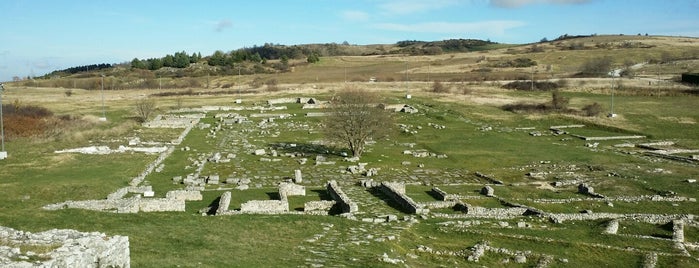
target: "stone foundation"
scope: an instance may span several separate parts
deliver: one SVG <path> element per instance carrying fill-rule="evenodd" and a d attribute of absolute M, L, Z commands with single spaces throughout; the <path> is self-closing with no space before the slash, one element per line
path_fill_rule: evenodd
<path fill-rule="evenodd" d="M 331 197 L 339 204 L 341 208 L 343 213 L 353 213 L 358 211 L 358 207 L 356 203 L 355 203 L 342 191 L 337 182 L 333 180 L 328 183 L 326 188 Z"/>
<path fill-rule="evenodd" d="M 117 267 L 126 268 L 130 267 L 130 254 L 128 237 L 122 236 L 108 236 L 102 233 L 84 233 L 73 230 L 59 230 L 55 229 L 39 233 L 32 233 L 20 231 L 6 227 L 0 227 L 0 241 L 9 246 L 0 247 L 0 267 Z M 53 247 L 57 247 L 48 253 L 20 252 L 20 246 L 31 246 L 31 245 Z M 39 256 L 40 261 L 28 262 L 21 260 Z"/>
<path fill-rule="evenodd" d="M 383 182 L 379 187 L 380 190 L 399 204 L 405 211 L 409 213 L 420 214 L 425 214 L 429 213 L 429 209 L 427 209 L 421 206 L 405 194 L 405 185 L 398 183 L 391 183 Z"/>

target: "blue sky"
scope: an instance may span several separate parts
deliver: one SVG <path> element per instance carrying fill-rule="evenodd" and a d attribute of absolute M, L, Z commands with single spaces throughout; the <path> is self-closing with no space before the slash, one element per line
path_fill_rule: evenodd
<path fill-rule="evenodd" d="M 13 76 L 42 75 L 57 69 L 90 64 L 127 62 L 135 57 L 142 58 L 160 57 L 180 51 L 201 52 L 205 57 L 217 50 L 227 51 L 267 43 L 292 45 L 311 43 L 348 42 L 354 44 L 394 43 L 403 40 L 421 40 L 430 41 L 454 38 L 472 38 L 504 43 L 528 43 L 538 41 L 544 37 L 552 39 L 564 34 L 635 34 L 699 36 L 699 0 L 385 0 L 295 0 L 275 1 L 253 0 L 244 1 L 124 0 L 44 0 L 1 0 L 0 8 L 0 81 L 10 81 Z"/>

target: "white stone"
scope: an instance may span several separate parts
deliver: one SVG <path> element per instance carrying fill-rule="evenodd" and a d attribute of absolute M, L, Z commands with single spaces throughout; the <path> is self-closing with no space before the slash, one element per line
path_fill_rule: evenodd
<path fill-rule="evenodd" d="M 154 191 L 144 191 L 143 194 L 144 197 L 154 197 L 154 193 L 155 195 Z"/>
<path fill-rule="evenodd" d="M 6 159 L 8 156 L 7 152 L 5 151 L 0 151 L 0 160 Z"/>

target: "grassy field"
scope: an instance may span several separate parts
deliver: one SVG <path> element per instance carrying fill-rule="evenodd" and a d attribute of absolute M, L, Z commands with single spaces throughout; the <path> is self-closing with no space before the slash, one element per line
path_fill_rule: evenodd
<path fill-rule="evenodd" d="M 267 99 L 285 97 L 315 97 L 324 101 L 348 84 L 379 92 L 389 104 L 410 104 L 421 111 L 416 114 L 396 114 L 396 121 L 416 133 L 404 133 L 396 125 L 394 134 L 371 145 L 360 161 L 380 170 L 374 181 L 407 181 L 407 194 L 419 203 L 437 201 L 429 192 L 434 185 L 451 194 L 463 196 L 462 202 L 487 208 L 508 208 L 502 201 L 480 195 L 479 190 L 490 182 L 474 174 L 481 171 L 505 183 L 494 187 L 496 196 L 507 202 L 531 206 L 550 213 L 578 213 L 583 210 L 614 213 L 699 214 L 696 201 L 619 200 L 624 197 L 653 196 L 699 198 L 699 185 L 685 182 L 697 176 L 697 164 L 645 156 L 642 149 L 615 146 L 624 143 L 674 141 L 678 148 L 699 149 L 699 113 L 696 109 L 699 94 L 686 93 L 693 88 L 666 82 L 659 87 L 665 94 L 645 94 L 633 89 L 647 84 L 647 80 L 629 79 L 614 97 L 615 118 L 605 118 L 611 102 L 606 80 L 579 83 L 572 77 L 562 92 L 574 110 L 595 102 L 603 105 L 604 113 L 593 117 L 565 114 L 519 114 L 503 110 L 501 105 L 521 102 L 540 103 L 550 101 L 552 93 L 512 91 L 499 88 L 503 82 L 447 82 L 453 93 L 430 94 L 431 80 L 464 78 L 486 63 L 477 61 L 483 55 L 490 61 L 529 57 L 542 64 L 554 65 L 554 78 L 570 74 L 584 59 L 611 54 L 619 65 L 627 59 L 638 63 L 668 53 L 679 56 L 696 50 L 695 39 L 684 40 L 661 37 L 599 37 L 543 45 L 545 52 L 529 53 L 529 46 L 506 47 L 499 50 L 424 57 L 387 56 L 323 58 L 319 64 L 300 67 L 289 73 L 264 76 L 282 81 L 281 90 L 268 93 L 263 87 L 251 93 L 208 94 L 212 89 L 192 89 L 200 94 L 165 97 L 150 96 L 163 90 L 88 91 L 76 89 L 67 97 L 62 89 L 8 85 L 2 102 L 46 107 L 58 116 L 70 115 L 76 119 L 45 136 L 13 138 L 6 141 L 9 158 L 0 161 L 0 225 L 33 232 L 62 228 L 129 236 L 133 267 L 305 267 L 309 266 L 392 267 L 396 265 L 381 261 L 385 256 L 411 267 L 460 266 L 497 266 L 530 267 L 550 257 L 550 267 L 639 267 L 650 252 L 659 253 L 659 267 L 697 267 L 696 250 L 689 249 L 689 258 L 672 244 L 672 227 L 622 219 L 618 235 L 603 234 L 609 220 L 551 222 L 542 217 L 526 216 L 513 219 L 463 219 L 463 213 L 449 208 L 436 210 L 459 218 L 418 217 L 416 222 L 402 220 L 404 213 L 382 196 L 353 185 L 363 176 L 340 173 L 348 164 L 338 155 L 326 155 L 335 166 L 313 166 L 316 151 L 305 152 L 310 164 L 299 165 L 296 158 L 283 157 L 273 164 L 262 163 L 259 157 L 240 150 L 230 163 L 206 165 L 201 175 L 217 174 L 224 178 L 257 178 L 260 187 L 232 191 L 231 209 L 238 209 L 244 201 L 275 198 L 277 182 L 292 176 L 295 169 L 302 169 L 308 196 L 290 198 L 290 210 L 300 210 L 305 202 L 328 199 L 323 185 L 329 176 L 338 176 L 360 204 L 359 219 L 396 214 L 402 219 L 391 223 L 373 223 L 334 216 L 290 215 L 201 216 L 200 210 L 212 204 L 225 190 L 209 185 L 201 201 L 187 202 L 186 212 L 119 214 L 72 209 L 53 211 L 42 210 L 44 205 L 70 200 L 102 199 L 140 174 L 158 155 L 131 153 L 101 155 L 57 154 L 53 151 L 93 145 L 119 146 L 136 136 L 145 142 L 169 142 L 178 137 L 183 129 L 147 129 L 134 121 L 134 101 L 148 96 L 156 101 L 158 115 L 178 107 L 199 107 L 203 105 L 233 105 L 233 99 L 243 99 L 243 105 L 264 104 Z M 261 119 L 252 119 L 251 131 L 226 126 L 215 138 L 209 137 L 209 129 L 195 128 L 164 162 L 164 169 L 145 178 L 159 196 L 183 186 L 172 183 L 172 177 L 191 173 L 192 160 L 218 151 L 231 152 L 247 143 L 251 148 L 271 148 L 280 143 L 310 144 L 323 140 L 321 119 L 306 116 L 300 104 L 290 104 L 279 113 L 293 114 L 289 119 L 278 119 L 269 136 L 255 127 Z M 548 131 L 551 126 L 581 124 L 586 126 L 568 132 L 588 136 L 644 135 L 645 139 L 600 141 L 596 148 L 586 146 L 589 141 Z M 482 243 L 516 252 L 528 252 L 526 264 L 515 263 L 513 255 L 488 251 L 477 263 L 465 260 L 472 246 Z M 613 201 L 597 200 L 577 192 L 577 183 L 553 188 L 552 182 L 585 181 Z M 592 48 L 599 43 L 641 42 L 651 48 L 607 49 Z M 218 84 L 236 81 L 236 88 L 245 89 L 252 76 L 212 78 Z M 686 242 L 698 243 L 699 234 L 695 220 L 685 224 Z M 448 158 L 418 158 L 402 153 L 422 149 Z M 561 50 L 572 41 L 585 43 L 585 50 Z M 658 66 L 667 75 L 697 64 L 685 67 Z M 105 99 L 108 122 L 100 122 L 102 95 Z M 495 70 L 492 77 L 530 70 Z M 217 124 L 211 112 L 201 122 Z M 445 254 L 416 250 L 423 245 Z M 642 68 L 651 80 L 652 63 Z M 379 83 L 366 83 L 369 77 L 378 77 Z M 406 63 L 410 82 L 404 82 Z M 533 130 L 545 134 L 538 137 L 530 135 Z M 243 116 L 260 111 L 240 111 Z M 527 228 L 517 227 L 519 222 L 527 222 Z M 466 95 L 457 88 L 468 87 Z"/>

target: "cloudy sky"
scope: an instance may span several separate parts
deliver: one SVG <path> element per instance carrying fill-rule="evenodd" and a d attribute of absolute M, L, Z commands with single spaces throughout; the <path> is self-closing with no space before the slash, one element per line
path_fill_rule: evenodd
<path fill-rule="evenodd" d="M 302 0 L 256 1 L 112 0 L 57 0 L 53 1 L 31 0 L 1 0 L 0 5 L 0 81 L 9 81 L 14 76 L 42 75 L 57 69 L 90 64 L 127 62 L 136 57 L 141 58 L 161 57 L 178 51 L 199 52 L 206 56 L 217 50 L 227 51 L 267 43 L 290 45 L 312 43 L 348 42 L 354 44 L 394 43 L 403 40 L 421 40 L 430 41 L 454 38 L 472 38 L 504 43 L 533 43 L 545 37 L 552 39 L 564 34 L 635 34 L 699 36 L 699 0 L 409 0 Z"/>

